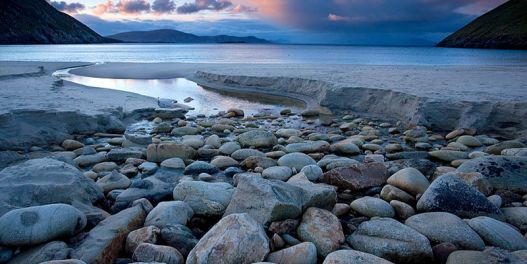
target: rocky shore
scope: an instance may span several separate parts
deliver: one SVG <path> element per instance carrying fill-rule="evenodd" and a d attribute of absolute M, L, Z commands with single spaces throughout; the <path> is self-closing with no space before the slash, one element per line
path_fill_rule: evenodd
<path fill-rule="evenodd" d="M 208 116 L 179 111 L 150 113 L 140 125 L 127 126 L 125 131 L 111 134 L 100 131 L 78 134 L 58 144 L 30 148 L 27 161 L 20 160 L 0 171 L 0 263 L 326 263 L 527 263 L 527 140 L 492 137 L 469 127 L 442 133 L 419 126 L 407 127 L 401 123 L 347 113 L 328 116 L 313 110 L 296 113 L 284 108 L 279 115 L 264 113 L 246 117 L 242 109 L 228 109 Z"/>

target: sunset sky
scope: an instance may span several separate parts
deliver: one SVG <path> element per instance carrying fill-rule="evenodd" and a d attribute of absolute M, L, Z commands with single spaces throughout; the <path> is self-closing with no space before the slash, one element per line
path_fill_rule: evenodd
<path fill-rule="evenodd" d="M 431 45 L 480 15 L 507 1 L 505 0 L 112 0 L 63 0 L 50 1 L 56 8 L 75 17 L 102 35 L 107 35 L 125 31 L 170 28 L 201 35 L 226 34 L 240 36 L 252 35 L 281 43 L 384 45 Z"/>

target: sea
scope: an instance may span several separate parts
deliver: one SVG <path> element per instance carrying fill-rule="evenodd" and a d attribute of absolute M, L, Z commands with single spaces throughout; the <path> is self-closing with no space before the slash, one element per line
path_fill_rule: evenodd
<path fill-rule="evenodd" d="M 385 47 L 363 46 L 313 45 L 244 44 L 85 44 L 75 45 L 0 45 L 0 61 L 49 61 L 62 62 L 66 61 L 99 62 L 175 62 L 198 63 L 299 63 L 334 64 L 383 65 L 496 65 L 527 66 L 527 51 L 511 50 L 494 50 L 427 47 Z"/>

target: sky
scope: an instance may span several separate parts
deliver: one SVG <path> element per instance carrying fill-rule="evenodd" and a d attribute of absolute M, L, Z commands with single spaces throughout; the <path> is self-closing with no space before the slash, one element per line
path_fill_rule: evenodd
<path fill-rule="evenodd" d="M 433 45 L 480 15 L 502 4 L 508 0 L 62 0 L 58 1 L 48 0 L 56 8 L 76 18 L 104 36 L 127 31 L 162 29 L 174 29 L 199 35 L 210 35 L 225 34 L 237 36 L 255 36 L 279 43 L 369 45 Z"/>

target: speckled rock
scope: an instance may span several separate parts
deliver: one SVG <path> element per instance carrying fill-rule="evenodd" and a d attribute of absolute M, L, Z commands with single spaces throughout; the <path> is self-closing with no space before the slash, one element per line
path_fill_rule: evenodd
<path fill-rule="evenodd" d="M 297 229 L 297 236 L 303 241 L 313 242 L 316 246 L 318 255 L 325 257 L 330 253 L 338 249 L 345 239 L 341 225 L 337 217 L 327 210 L 311 207 L 306 210 L 302 217 L 302 220 Z"/>

